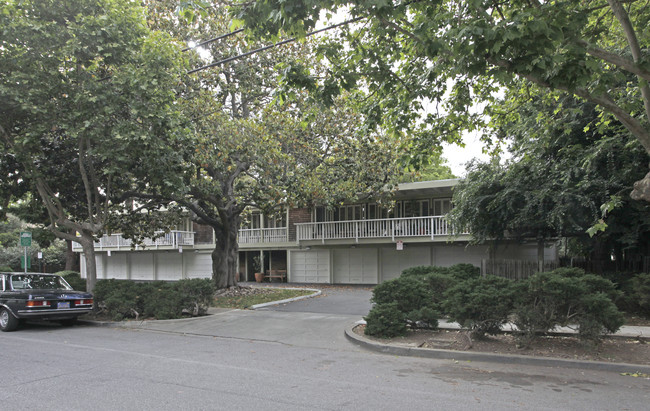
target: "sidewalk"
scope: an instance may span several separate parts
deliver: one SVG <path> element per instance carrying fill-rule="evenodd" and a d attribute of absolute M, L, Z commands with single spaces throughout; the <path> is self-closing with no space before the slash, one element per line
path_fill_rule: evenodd
<path fill-rule="evenodd" d="M 496 362 L 506 364 L 514 364 L 553 367 L 558 367 L 605 371 L 623 373 L 641 373 L 650 374 L 650 366 L 646 365 L 557 358 L 549 357 L 541 357 L 513 354 L 503 354 L 427 348 L 411 347 L 402 345 L 385 343 L 367 338 L 354 332 L 353 329 L 360 324 L 366 324 L 363 320 L 348 326 L 344 331 L 347 338 L 356 344 L 372 351 L 401 356 L 411 356 L 436 359 L 447 359 L 459 362 L 467 361 L 486 362 Z M 617 333 L 608 335 L 611 337 L 630 338 L 638 338 L 650 343 L 650 327 L 644 326 L 623 326 Z M 460 325 L 454 322 L 449 322 L 445 320 L 440 320 L 438 329 L 447 330 L 461 330 Z M 574 330 L 566 327 L 558 327 L 551 335 L 573 335 L 578 333 Z M 509 325 L 511 331 L 515 327 Z"/>
<path fill-rule="evenodd" d="M 607 335 L 611 337 L 632 338 L 639 338 L 644 340 L 650 342 L 650 327 L 646 326 L 622 326 L 616 333 Z M 553 335 L 573 335 L 577 334 L 577 330 L 567 327 L 558 327 L 548 334 Z M 443 319 L 439 321 L 439 329 L 457 330 L 462 329 L 458 323 L 452 322 Z M 515 331 L 516 327 L 511 324 L 506 324 L 503 328 L 505 332 Z"/>

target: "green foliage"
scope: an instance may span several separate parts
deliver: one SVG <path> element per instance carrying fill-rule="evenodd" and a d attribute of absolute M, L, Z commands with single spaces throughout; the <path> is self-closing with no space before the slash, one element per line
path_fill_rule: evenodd
<path fill-rule="evenodd" d="M 433 274 L 448 275 L 458 280 L 480 277 L 480 268 L 468 263 L 460 263 L 448 267 L 434 266 L 416 266 L 405 269 L 401 274 L 401 277 L 418 276 Z"/>
<path fill-rule="evenodd" d="M 515 288 L 511 280 L 493 276 L 488 276 L 462 280 L 445 292 L 444 310 L 452 320 L 470 329 L 475 337 L 482 337 L 486 334 L 494 335 L 500 332 L 501 326 L 507 322 L 514 306 Z"/>
<path fill-rule="evenodd" d="M 127 318 L 147 318 L 152 317 L 158 319 L 181 318 L 184 314 L 193 315 L 204 315 L 207 309 L 211 305 L 215 289 L 212 281 L 205 279 L 189 279 L 176 282 L 167 282 L 159 281 L 140 283 L 127 280 L 102 280 L 98 282 L 94 290 L 94 294 L 97 306 L 117 321 Z"/>
<path fill-rule="evenodd" d="M 521 342 L 525 345 L 529 344 L 537 333 L 542 333 L 552 330 L 557 326 L 568 326 L 577 325 L 580 338 L 588 341 L 597 341 L 605 331 L 612 333 L 618 330 L 625 320 L 613 301 L 618 295 L 614 286 L 609 280 L 592 275 L 582 275 L 576 270 L 561 270 L 551 272 L 539 273 L 522 282 L 517 285 L 517 299 L 515 303 L 515 324 L 521 333 Z M 561 273 L 570 273 L 570 276 L 565 276 Z"/>
<path fill-rule="evenodd" d="M 480 269 L 470 264 L 459 264 L 449 267 L 427 266 L 417 266 L 405 269 L 400 277 L 383 282 L 374 288 L 371 300 L 375 305 L 373 309 L 380 310 L 371 317 L 373 322 L 370 332 L 374 335 L 380 335 L 385 330 L 391 333 L 397 332 L 394 322 L 399 317 L 404 323 L 404 327 L 417 328 L 437 328 L 439 318 L 444 307 L 445 297 L 445 291 L 454 286 L 460 281 L 478 278 Z M 395 310 L 399 312 L 400 316 L 393 314 Z M 389 321 L 385 324 L 379 324 L 383 321 Z M 402 325 L 397 328 L 402 331 Z"/>
<path fill-rule="evenodd" d="M 424 307 L 431 306 L 433 301 L 432 290 L 428 289 L 422 278 L 412 276 L 400 277 L 382 282 L 373 289 L 373 295 L 370 301 L 379 305 L 393 303 L 397 304 L 397 308 L 403 313 L 407 313 Z"/>
<path fill-rule="evenodd" d="M 86 280 L 81 278 L 80 273 L 73 271 L 61 271 L 54 273 L 61 276 L 62 276 L 74 290 L 81 291 L 86 291 Z"/>
<path fill-rule="evenodd" d="M 623 299 L 624 306 L 627 312 L 640 315 L 646 318 L 650 318 L 650 274 L 646 273 L 641 273 L 634 276 L 623 284 L 623 289 L 625 296 Z"/>
<path fill-rule="evenodd" d="M 74 241 L 76 231 L 82 235 L 79 240 L 88 256 L 94 239 L 105 231 L 112 222 L 109 216 L 122 216 L 132 212 L 146 217 L 162 206 L 151 199 L 141 202 L 142 209 L 134 210 L 131 203 L 124 201 L 130 191 L 142 187 L 176 187 L 180 180 L 180 158 L 185 145 L 185 130 L 175 101 L 182 88 L 181 77 L 185 71 L 183 56 L 170 37 L 148 29 L 144 11 L 137 3 L 126 0 L 10 0 L 0 4 L 0 72 L 4 73 L 0 80 L 0 143 L 3 153 L 0 170 L 4 170 L 5 154 L 16 163 L 1 180 L 27 184 L 31 190 L 19 196 L 36 223 L 50 224 L 57 237 Z M 154 219 L 142 225 L 142 229 L 154 231 Z M 89 285 L 94 284 L 95 273 L 88 271 Z"/>
<path fill-rule="evenodd" d="M 406 334 L 407 330 L 405 315 L 398 307 L 396 302 L 375 305 L 370 311 L 368 315 L 364 318 L 367 324 L 364 332 L 368 335 L 377 336 L 387 338 L 404 335 Z"/>
<path fill-rule="evenodd" d="M 263 291 L 251 295 L 235 296 L 229 297 L 221 295 L 215 298 L 213 306 L 217 307 L 247 309 L 254 305 L 293 298 L 312 294 L 314 291 L 304 290 L 276 289 L 259 289 Z"/>
<path fill-rule="evenodd" d="M 403 270 L 400 276 L 402 277 L 417 276 L 421 276 L 432 273 L 436 272 L 443 267 L 429 266 L 415 266 Z"/>
<path fill-rule="evenodd" d="M 644 45 L 648 44 L 647 22 L 650 18 L 650 11 L 643 2 L 611 1 L 595 7 L 592 3 L 574 0 L 558 2 L 503 2 L 499 3 L 443 1 L 392 2 L 357 0 L 334 0 L 325 2 L 313 0 L 272 0 L 261 2 L 239 1 L 232 9 L 233 15 L 252 35 L 272 39 L 284 33 L 301 37 L 333 15 L 361 16 L 364 24 L 345 25 L 321 41 L 320 54 L 331 66 L 328 73 L 307 73 L 295 78 L 295 85 L 305 87 L 325 101 L 341 92 L 353 88 L 370 90 L 372 94 L 362 104 L 367 127 L 378 126 L 396 133 L 408 131 L 418 137 L 412 147 L 419 153 L 442 141 L 457 142 L 464 130 L 482 130 L 487 117 L 469 108 L 478 106 L 485 107 L 488 115 L 497 96 L 505 88 L 518 89 L 517 79 L 524 79 L 544 90 L 560 90 L 596 104 L 601 115 L 591 126 L 598 127 L 611 123 L 614 116 L 650 151 L 649 117 L 647 96 L 650 74 L 644 63 Z M 425 101 L 443 109 L 421 116 Z M 516 121 L 517 113 L 504 110 L 503 115 Z"/>
<path fill-rule="evenodd" d="M 647 202 L 631 200 L 628 194 L 634 182 L 644 177 L 650 158 L 640 143 L 616 122 L 594 127 L 600 116 L 594 105 L 566 96 L 542 96 L 546 91 L 521 84 L 521 88 L 508 92 L 502 106 L 493 108 L 493 127 L 510 141 L 514 159 L 504 163 L 472 164 L 466 179 L 457 186 L 454 193 L 454 207 L 449 217 L 454 224 L 469 230 L 477 242 L 507 237 L 534 238 L 572 237 L 574 243 L 584 254 L 599 253 L 593 257 L 600 260 L 614 254 L 619 259 L 647 249 L 650 230 L 650 206 Z M 593 226 L 597 220 L 601 227 L 607 226 L 606 230 L 598 232 Z"/>
<path fill-rule="evenodd" d="M 14 271 L 11 266 L 5 265 L 0 265 L 0 272 L 12 272 Z"/>
<path fill-rule="evenodd" d="M 267 215 L 277 211 L 279 203 L 294 206 L 309 204 L 329 205 L 353 200 L 359 195 L 385 198 L 390 194 L 385 189 L 402 173 L 396 162 L 400 140 L 361 128 L 361 115 L 356 108 L 363 93 L 341 93 L 326 107 L 302 95 L 284 93 L 276 77 L 277 72 L 299 73 L 305 65 L 319 71 L 328 70 L 314 55 L 311 44 L 296 43 L 284 48 L 271 49 L 248 60 L 234 61 L 217 69 L 200 71 L 185 79 L 187 93 L 178 105 L 186 118 L 190 119 L 191 149 L 184 151 L 184 168 L 178 173 L 182 179 L 182 188 L 167 190 L 164 178 L 161 187 L 147 186 L 141 197 L 148 198 L 152 191 L 192 211 L 199 221 L 214 228 L 217 239 L 213 262 L 213 277 L 219 289 L 235 285 L 236 238 L 244 210 L 252 206 Z M 231 20 L 222 5 L 211 5 L 208 13 L 189 13 L 194 7 L 186 2 L 180 19 L 176 12 L 178 2 L 163 0 L 146 4 L 153 26 L 174 34 L 178 40 L 203 39 L 231 30 Z M 224 58 L 261 47 L 259 41 L 243 36 L 234 36 L 223 42 L 213 42 L 205 46 L 215 57 Z M 205 63 L 192 54 L 193 64 L 198 66 Z M 183 21 L 191 15 L 192 25 Z"/>

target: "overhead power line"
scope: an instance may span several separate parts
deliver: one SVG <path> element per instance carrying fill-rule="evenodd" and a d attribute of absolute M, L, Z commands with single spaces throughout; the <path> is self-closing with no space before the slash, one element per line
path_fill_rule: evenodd
<path fill-rule="evenodd" d="M 234 56 L 188 71 L 187 74 L 190 74 L 210 68 L 228 63 L 266 50 L 298 40 L 294 37 L 274 44 L 269 45 L 241 54 Z M 307 37 L 329 30 L 365 19 L 367 17 L 359 17 L 352 19 L 314 31 L 308 33 L 304 36 Z M 225 38 L 238 32 L 244 29 L 239 29 L 238 31 L 226 34 L 207 41 L 203 43 L 215 41 L 221 38 Z"/>
<path fill-rule="evenodd" d="M 242 28 L 232 32 L 224 34 L 214 38 L 212 38 L 197 44 L 191 47 L 188 47 L 182 50 L 183 52 L 191 50 L 219 40 L 226 38 L 244 31 L 244 28 Z"/>

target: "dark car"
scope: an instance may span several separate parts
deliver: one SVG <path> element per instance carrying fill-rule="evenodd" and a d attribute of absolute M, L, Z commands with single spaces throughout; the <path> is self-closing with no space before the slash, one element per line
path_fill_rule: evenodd
<path fill-rule="evenodd" d="M 34 273 L 0 273 L 0 330 L 5 331 L 14 331 L 21 320 L 32 319 L 58 321 L 65 325 L 73 324 L 79 315 L 85 314 L 91 311 L 93 306 L 93 297 L 91 293 L 76 291 L 59 275 Z"/>

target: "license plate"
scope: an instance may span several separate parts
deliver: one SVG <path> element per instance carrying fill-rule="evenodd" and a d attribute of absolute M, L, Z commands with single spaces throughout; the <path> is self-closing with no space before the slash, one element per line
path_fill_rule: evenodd
<path fill-rule="evenodd" d="M 59 309 L 71 308 L 70 307 L 70 302 L 58 302 L 57 307 Z"/>

